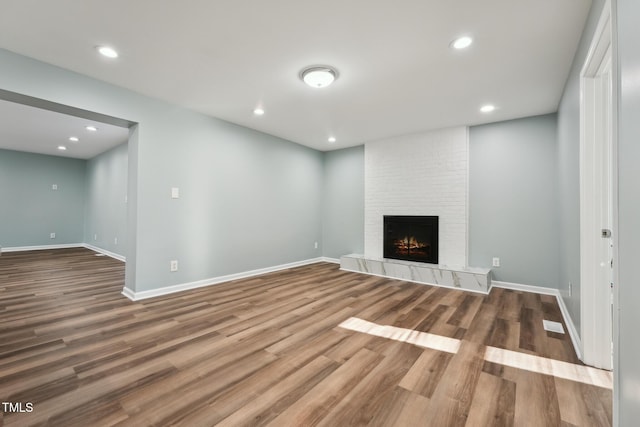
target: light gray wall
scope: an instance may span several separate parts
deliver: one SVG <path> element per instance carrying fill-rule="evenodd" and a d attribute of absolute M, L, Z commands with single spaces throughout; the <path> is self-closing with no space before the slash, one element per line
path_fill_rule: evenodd
<path fill-rule="evenodd" d="M 126 201 L 128 177 L 128 144 L 124 143 L 87 161 L 86 165 L 86 196 L 84 231 L 84 242 L 122 256 L 126 256 L 127 205 Z"/>
<path fill-rule="evenodd" d="M 317 257 L 321 255 L 320 249 L 314 249 L 314 241 L 321 241 L 323 161 L 322 153 L 287 141 L 206 116 L 4 50 L 0 50 L 0 89 L 10 91 L 120 118 L 137 123 L 129 142 L 129 172 L 126 287 L 136 292 L 196 281 L 229 274 Z M 170 199 L 170 187 L 180 187 L 181 199 Z M 180 271 L 173 273 L 169 272 L 169 262 L 174 259 L 179 261 Z"/>
<path fill-rule="evenodd" d="M 578 332 L 581 330 L 580 313 L 580 275 L 579 200 L 579 158 L 580 116 L 580 74 L 600 15 L 604 4 L 604 0 L 593 0 L 591 8 L 565 87 L 558 111 L 558 188 L 559 192 L 558 203 L 560 215 L 560 269 L 559 288 L 574 323 Z"/>
<path fill-rule="evenodd" d="M 67 244 L 83 243 L 83 225 L 85 165 L 84 160 L 5 150 L 0 150 L 0 244 L 2 248 Z M 52 190 L 53 183 L 59 187 L 56 191 Z M 55 239 L 50 238 L 51 232 L 56 233 Z"/>
<path fill-rule="evenodd" d="M 618 401 L 614 404 L 614 418 L 619 426 L 637 425 L 640 418 L 640 342 L 638 338 L 638 325 L 640 325 L 640 284 L 638 280 L 638 261 L 640 257 L 640 192 L 638 188 L 640 181 L 640 170 L 638 163 L 640 156 L 640 144 L 638 140 L 640 133 L 640 81 L 639 77 L 640 63 L 640 51 L 637 44 L 640 39 L 640 3 L 636 0 L 617 0 L 617 13 L 614 8 L 614 29 L 617 23 L 617 35 L 618 97 L 618 246 L 618 334 L 616 338 L 616 359 L 614 363 L 615 382 L 614 391 Z"/>
<path fill-rule="evenodd" d="M 492 257 L 500 257 L 501 266 L 492 270 L 494 280 L 547 287 L 557 288 L 559 273 L 559 230 L 557 204 L 556 125 L 556 114 L 546 115 L 484 125 L 470 128 L 469 156 L 469 265 L 479 267 L 492 267 Z"/>
<path fill-rule="evenodd" d="M 324 153 L 324 185 L 323 208 L 323 256 L 338 259 L 344 254 L 364 252 L 364 145 L 351 148 L 332 151 Z"/>

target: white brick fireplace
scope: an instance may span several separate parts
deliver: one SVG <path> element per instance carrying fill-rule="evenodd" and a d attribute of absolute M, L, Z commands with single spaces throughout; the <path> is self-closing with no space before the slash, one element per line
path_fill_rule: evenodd
<path fill-rule="evenodd" d="M 365 144 L 365 254 L 352 254 L 341 257 L 341 269 L 423 283 L 487 293 L 491 286 L 491 269 L 467 267 L 468 195 L 468 127 L 457 127 L 378 141 Z M 439 216 L 439 265 L 383 258 L 383 219 L 384 215 Z"/>
<path fill-rule="evenodd" d="M 372 142 L 365 144 L 364 166 L 365 174 L 365 257 L 383 258 L 383 215 L 439 215 L 439 264 L 460 267 L 467 267 L 468 179 L 468 127 L 457 127 Z"/>

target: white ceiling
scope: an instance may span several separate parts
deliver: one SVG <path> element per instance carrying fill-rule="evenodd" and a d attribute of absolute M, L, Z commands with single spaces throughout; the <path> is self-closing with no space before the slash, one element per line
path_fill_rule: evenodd
<path fill-rule="evenodd" d="M 89 159 L 103 152 L 128 140 L 128 129 L 76 117 L 26 105 L 0 100 L 0 148 L 12 150 L 83 159 Z M 85 129 L 86 126 L 95 126 L 99 131 L 91 132 Z M 77 137 L 80 141 L 74 143 L 68 139 L 73 136 Z M 65 151 L 57 150 L 59 145 L 67 147 Z"/>
<path fill-rule="evenodd" d="M 592 0 L 327 0 L 323 2 L 299 0 L 185 0 L 181 1 L 135 0 L 0 0 L 0 47 L 211 115 L 321 150 L 331 150 L 398 135 L 458 125 L 474 125 L 556 111 L 588 11 Z M 340 76 L 333 85 L 323 89 L 311 89 L 297 77 L 303 67 L 325 63 L 338 69 Z M 97 56 L 94 47 L 105 43 L 114 46 L 122 55 L 114 61 Z M 472 35 L 475 43 L 465 51 L 453 51 L 448 44 L 459 35 Z M 488 115 L 477 111 L 482 104 L 494 103 L 498 110 Z M 254 117 L 252 110 L 261 105 L 267 114 Z M 338 143 L 328 144 L 327 137 L 336 136 Z"/>

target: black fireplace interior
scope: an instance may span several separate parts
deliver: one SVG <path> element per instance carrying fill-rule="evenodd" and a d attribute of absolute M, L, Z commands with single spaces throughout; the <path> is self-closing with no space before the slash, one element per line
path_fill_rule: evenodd
<path fill-rule="evenodd" d="M 384 215 L 384 258 L 387 258 L 438 264 L 438 216 L 388 216 Z"/>

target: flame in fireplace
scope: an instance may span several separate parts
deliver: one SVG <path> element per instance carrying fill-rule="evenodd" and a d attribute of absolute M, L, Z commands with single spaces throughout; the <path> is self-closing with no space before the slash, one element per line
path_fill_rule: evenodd
<path fill-rule="evenodd" d="M 418 241 L 414 236 L 406 236 L 402 238 L 394 240 L 394 246 L 397 252 L 403 254 L 410 253 L 408 252 L 422 250 L 430 246 L 426 243 Z"/>

